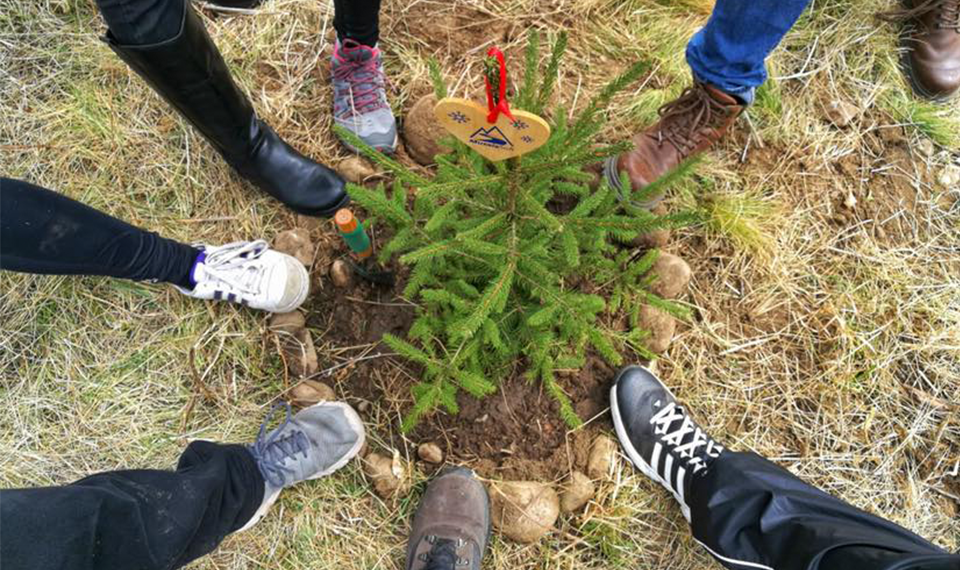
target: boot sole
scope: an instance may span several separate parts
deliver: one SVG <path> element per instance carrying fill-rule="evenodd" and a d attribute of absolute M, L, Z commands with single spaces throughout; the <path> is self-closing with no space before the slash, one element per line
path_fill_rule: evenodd
<path fill-rule="evenodd" d="M 904 52 L 901 58 L 901 66 L 908 83 L 915 94 L 924 99 L 939 104 L 945 104 L 957 99 L 958 91 L 948 94 L 934 94 L 930 92 L 922 86 L 918 79 L 913 65 L 910 59 L 909 52 Z"/>
<path fill-rule="evenodd" d="M 215 10 L 218 9 L 223 9 L 228 11 L 233 9 L 250 10 L 258 8 L 262 4 L 262 0 L 250 0 L 227 4 L 223 4 L 215 0 L 203 0 L 203 3 Z"/>
<path fill-rule="evenodd" d="M 317 210 L 309 211 L 292 208 L 295 211 L 301 214 L 316 217 L 323 217 L 330 218 L 339 210 L 350 203 L 351 200 L 348 194 L 344 191 L 344 195 L 338 203 L 333 206 L 330 206 L 321 210 Z"/>
<path fill-rule="evenodd" d="M 635 208 L 649 211 L 656 207 L 666 197 L 662 194 L 645 202 L 635 202 L 627 198 L 621 186 L 617 166 L 619 156 L 613 156 L 607 158 L 604 164 L 604 176 L 609 186 L 617 192 L 618 201 L 626 207 Z"/>

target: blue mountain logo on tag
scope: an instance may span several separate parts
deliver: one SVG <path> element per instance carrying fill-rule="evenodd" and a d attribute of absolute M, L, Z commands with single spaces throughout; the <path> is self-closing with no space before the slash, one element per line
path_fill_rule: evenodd
<path fill-rule="evenodd" d="M 480 128 L 469 137 L 469 142 L 473 144 L 506 150 L 511 150 L 514 146 L 498 127 L 495 126 L 489 129 Z"/>

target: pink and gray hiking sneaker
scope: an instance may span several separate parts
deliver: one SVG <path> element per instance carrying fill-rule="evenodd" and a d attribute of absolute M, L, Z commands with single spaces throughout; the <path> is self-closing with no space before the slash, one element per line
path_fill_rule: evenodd
<path fill-rule="evenodd" d="M 396 122 L 386 97 L 385 82 L 381 52 L 377 47 L 366 46 L 348 38 L 342 43 L 338 40 L 335 45 L 332 61 L 333 98 L 335 123 L 355 134 L 368 145 L 382 152 L 392 154 L 396 149 L 398 140 Z M 348 148 L 357 152 L 353 145 L 343 141 Z"/>

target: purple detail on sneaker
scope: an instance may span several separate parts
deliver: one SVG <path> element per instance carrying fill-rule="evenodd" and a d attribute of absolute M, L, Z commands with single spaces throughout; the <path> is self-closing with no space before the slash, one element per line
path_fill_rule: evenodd
<path fill-rule="evenodd" d="M 189 273 L 189 278 L 191 285 L 191 289 L 197 285 L 196 272 L 199 265 L 204 263 L 206 259 L 206 253 L 202 250 L 196 257 Z"/>

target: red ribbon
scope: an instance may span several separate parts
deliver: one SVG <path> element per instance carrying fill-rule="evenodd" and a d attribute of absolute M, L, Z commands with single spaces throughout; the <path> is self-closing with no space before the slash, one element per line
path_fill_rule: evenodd
<path fill-rule="evenodd" d="M 501 112 L 512 121 L 517 122 L 511 113 L 506 95 L 507 83 L 507 74 L 504 56 L 502 52 L 496 47 L 491 47 L 487 53 L 487 57 L 495 57 L 499 64 L 499 87 L 497 97 L 495 98 L 492 90 L 492 86 L 489 77 L 485 76 L 486 92 L 489 112 L 487 118 L 488 123 L 492 124 L 496 123 Z"/>

